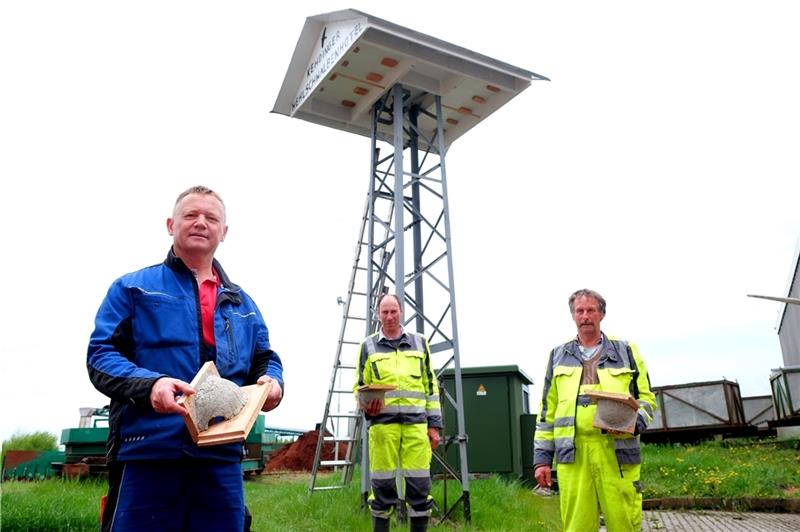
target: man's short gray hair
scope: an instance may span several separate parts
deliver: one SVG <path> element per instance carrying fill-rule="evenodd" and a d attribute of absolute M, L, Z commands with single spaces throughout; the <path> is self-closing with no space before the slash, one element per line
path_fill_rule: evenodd
<path fill-rule="evenodd" d="M 590 297 L 595 299 L 598 303 L 599 310 L 602 314 L 606 314 L 606 302 L 604 298 L 598 292 L 588 289 L 583 288 L 576 291 L 570 296 L 568 301 L 569 305 L 570 313 L 574 313 L 574 304 L 575 300 L 579 297 Z"/>
<path fill-rule="evenodd" d="M 223 208 L 223 214 L 225 210 L 225 206 L 224 202 L 219 194 L 213 190 L 205 186 L 201 185 L 197 185 L 189 188 L 181 193 L 180 193 L 175 202 L 174 208 L 179 204 L 182 199 L 191 194 L 195 194 L 210 195 L 215 198 L 219 201 Z"/>

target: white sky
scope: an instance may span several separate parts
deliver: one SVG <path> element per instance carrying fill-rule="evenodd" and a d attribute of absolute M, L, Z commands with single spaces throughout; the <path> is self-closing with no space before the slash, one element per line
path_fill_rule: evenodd
<path fill-rule="evenodd" d="M 749 292 L 784 296 L 800 230 L 800 70 L 796 67 L 800 38 L 794 2 L 691 1 L 527 2 L 497 0 L 493 2 L 224 2 L 4 2 L 0 10 L 0 161 L 6 206 L 1 364 L 2 439 L 18 430 L 59 432 L 78 423 L 78 407 L 107 405 L 108 400 L 92 388 L 85 370 L 86 347 L 96 311 L 110 283 L 119 275 L 162 260 L 171 244 L 164 222 L 179 191 L 203 183 L 221 192 L 228 207 L 229 235 L 217 254 L 228 272 L 260 305 L 285 366 L 287 400 L 266 421 L 270 425 L 308 430 L 321 420 L 340 323 L 337 296 L 345 296 L 368 178 L 369 139 L 270 113 L 306 17 L 351 7 L 553 79 L 536 83 L 453 145 L 447 157 L 462 366 L 518 364 L 534 381 L 535 412 L 548 350 L 574 333 L 565 299 L 575 289 L 590 286 L 610 302 L 603 330 L 638 342 L 656 385 L 726 379 L 738 380 L 743 396 L 769 394 L 769 370 L 783 364 L 775 328 L 780 304 L 744 297 Z"/>

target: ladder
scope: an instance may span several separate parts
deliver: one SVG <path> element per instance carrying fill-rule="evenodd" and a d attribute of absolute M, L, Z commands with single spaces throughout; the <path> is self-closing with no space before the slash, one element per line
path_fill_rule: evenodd
<path fill-rule="evenodd" d="M 380 274 L 374 281 L 369 294 L 355 288 L 369 285 L 363 279 L 370 279 L 367 273 L 370 266 L 384 272 L 392 254 L 384 247 L 379 255 L 379 265 L 370 265 L 368 252 L 372 235 L 368 235 L 368 225 L 370 221 L 370 198 L 368 194 L 364 211 L 346 298 L 338 301 L 343 305 L 343 317 L 322 421 L 320 425 L 309 487 L 309 493 L 346 488 L 351 481 L 356 463 L 356 456 L 365 420 L 363 414 L 358 410 L 352 390 L 356 377 L 356 348 L 367 334 L 376 329 L 378 323 L 370 308 L 371 304 L 385 290 L 386 278 Z M 321 483 L 320 469 L 332 467 L 341 473 Z M 333 459 L 323 460 L 325 443 L 333 445 Z M 389 207 L 387 227 L 391 227 L 393 209 Z M 346 451 L 340 456 L 340 444 L 346 444 Z M 360 306 L 364 315 L 354 310 Z"/>

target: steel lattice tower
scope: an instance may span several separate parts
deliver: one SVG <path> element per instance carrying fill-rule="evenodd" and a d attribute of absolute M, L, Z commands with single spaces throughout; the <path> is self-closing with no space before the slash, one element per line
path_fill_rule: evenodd
<path fill-rule="evenodd" d="M 458 446 L 458 465 L 448 464 L 444 453 L 434 453 L 444 471 L 461 483 L 464 518 L 470 520 L 469 475 L 463 401 L 445 155 L 451 143 L 531 84 L 531 80 L 547 78 L 352 9 L 307 18 L 273 111 L 370 138 L 370 172 L 367 198 L 349 286 L 324 415 L 310 490 L 339 488 L 349 483 L 354 465 L 356 440 L 362 436 L 362 498 L 370 490 L 366 431 L 362 431 L 363 417 L 357 414 L 350 389 L 354 380 L 353 354 L 343 351 L 377 329 L 376 302 L 382 293 L 394 292 L 404 304 L 404 328 L 420 333 L 429 340 L 437 376 L 450 367 L 454 372 L 455 397 L 440 388 L 443 411 L 447 404 L 455 410 L 457 427 L 445 427 L 444 447 Z M 324 440 L 336 443 L 347 442 L 347 456 L 323 463 L 320 457 L 324 429 L 331 433 Z M 316 486 L 317 467 L 326 465 L 344 468 L 341 485 Z M 452 510 L 445 501 L 444 516 Z"/>

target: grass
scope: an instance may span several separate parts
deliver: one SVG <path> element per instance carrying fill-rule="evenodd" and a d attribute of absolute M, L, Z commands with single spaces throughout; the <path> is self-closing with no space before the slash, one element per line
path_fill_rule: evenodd
<path fill-rule="evenodd" d="M 98 518 L 100 497 L 106 492 L 107 486 L 105 478 L 94 478 L 83 480 L 71 480 L 53 479 L 38 481 L 7 481 L 2 483 L 2 500 L 0 504 L 0 528 L 4 531 L 70 531 L 99 530 Z"/>
<path fill-rule="evenodd" d="M 253 529 L 259 532 L 268 531 L 371 531 L 371 518 L 368 512 L 360 508 L 360 480 L 356 475 L 349 487 L 343 490 L 316 492 L 309 497 L 307 490 L 308 475 L 297 476 L 289 480 L 283 476 L 264 475 L 245 483 L 246 499 L 253 515 Z M 458 504 L 452 519 L 429 527 L 433 531 L 469 531 L 490 530 L 499 532 L 520 530 L 551 531 L 561 530 L 557 498 L 539 498 L 518 482 L 511 482 L 495 476 L 470 482 L 471 522 L 468 526 L 463 521 L 462 504 Z M 451 506 L 461 493 L 456 481 L 448 481 L 448 501 Z M 436 481 L 432 495 L 440 507 L 443 501 L 443 482 Z"/>
<path fill-rule="evenodd" d="M 765 443 L 717 442 L 691 446 L 685 445 L 665 446 L 645 445 L 642 477 L 645 498 L 680 497 L 749 497 L 800 498 L 800 452 L 790 445 L 770 441 Z M 307 494 L 308 474 L 263 475 L 245 481 L 245 498 L 253 516 L 253 530 L 258 532 L 281 531 L 371 531 L 369 513 L 360 508 L 360 481 L 357 474 L 347 489 Z M 73 480 L 52 479 L 39 481 L 8 481 L 3 483 L 0 528 L 5 531 L 63 530 L 67 531 L 96 530 L 100 496 L 106 492 L 105 479 Z M 431 531 L 553 531 L 561 529 L 557 497 L 544 498 L 534 495 L 528 487 L 495 476 L 470 482 L 471 524 L 465 524 L 462 513 L 463 505 L 458 504 L 451 519 L 430 527 Z M 448 504 L 452 506 L 460 494 L 459 483 L 450 480 L 447 485 Z M 432 494 L 439 508 L 444 504 L 444 483 L 436 480 Z"/>
<path fill-rule="evenodd" d="M 360 479 L 356 476 L 347 489 L 308 494 L 308 474 L 264 475 L 245 481 L 245 497 L 253 518 L 253 530 L 259 532 L 280 531 L 284 532 L 303 531 L 371 531 L 371 518 L 368 512 L 360 508 Z M 77 531 L 98 529 L 99 498 L 106 492 L 105 479 L 73 480 L 50 479 L 39 481 L 7 481 L 2 484 L 2 511 L 0 527 L 3 531 Z M 510 482 L 495 476 L 470 482 L 471 524 L 464 524 L 461 503 L 457 507 L 452 519 L 429 527 L 433 531 L 474 531 L 489 530 L 498 532 L 519 530 L 554 531 L 561 530 L 557 498 L 540 498 L 518 482 Z M 448 499 L 451 506 L 460 494 L 457 481 L 448 481 Z M 443 498 L 443 483 L 437 480 L 434 484 L 433 498 L 441 505 Z"/>
<path fill-rule="evenodd" d="M 758 441 L 740 441 L 708 442 L 697 445 L 643 445 L 642 481 L 644 486 L 643 498 L 684 497 L 731 497 L 800 498 L 800 453 L 796 448 L 797 442 L 783 443 L 772 440 Z"/>

